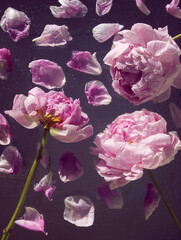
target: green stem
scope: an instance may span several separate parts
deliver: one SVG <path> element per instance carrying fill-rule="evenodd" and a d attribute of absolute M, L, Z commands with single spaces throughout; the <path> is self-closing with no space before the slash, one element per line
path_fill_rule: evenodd
<path fill-rule="evenodd" d="M 181 34 L 179 34 L 175 36 L 174 35 L 173 40 L 177 40 L 181 38 Z"/>
<path fill-rule="evenodd" d="M 148 175 L 152 181 L 154 185 L 158 191 L 167 208 L 173 219 L 177 226 L 179 230 L 180 232 L 181 230 L 181 225 L 179 221 L 171 207 L 167 200 L 167 199 L 161 188 L 156 180 L 154 176 L 150 170 L 146 169 L 146 171 Z"/>
<path fill-rule="evenodd" d="M 14 226 L 15 222 L 16 219 L 18 218 L 23 206 L 26 199 L 27 193 L 32 179 L 35 173 L 39 163 L 41 159 L 47 142 L 49 131 L 46 129 L 44 129 L 43 135 L 41 143 L 40 148 L 36 156 L 32 166 L 30 170 L 27 178 L 22 192 L 18 203 L 13 215 L 8 225 L 3 231 L 3 235 L 1 239 L 2 240 L 7 240 Z"/>

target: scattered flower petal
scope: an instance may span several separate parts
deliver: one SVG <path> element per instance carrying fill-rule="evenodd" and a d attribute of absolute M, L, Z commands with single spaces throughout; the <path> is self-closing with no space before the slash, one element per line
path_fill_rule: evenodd
<path fill-rule="evenodd" d="M 1 28 L 4 30 L 2 31 L 8 32 L 12 40 L 16 42 L 20 40 L 21 39 L 25 38 L 29 35 L 29 31 L 31 22 L 30 20 L 24 12 L 16 10 L 16 9 L 10 7 L 8 8 L 7 8 L 2 17 L 0 22 Z"/>
<path fill-rule="evenodd" d="M 34 190 L 37 192 L 44 192 L 47 198 L 51 201 L 52 201 L 51 197 L 56 188 L 54 185 L 55 183 L 56 182 L 52 180 L 53 174 L 51 171 L 50 173 L 46 175 L 41 179 L 39 183 L 38 183 L 34 186 Z"/>
<path fill-rule="evenodd" d="M 12 146 L 7 146 L 3 151 L 0 157 L 0 172 L 7 174 L 18 174 L 21 168 L 23 160 L 22 159 L 21 155 L 16 147 Z"/>
<path fill-rule="evenodd" d="M 104 201 L 110 209 L 121 209 L 123 206 L 123 199 L 122 194 L 120 190 L 120 189 L 116 188 L 118 189 L 111 190 L 109 185 L 108 183 L 104 183 L 102 184 L 98 187 L 97 191 L 99 195 Z"/>
<path fill-rule="evenodd" d="M 145 0 L 136 0 L 136 4 L 137 6 L 145 15 L 149 15 L 150 13 L 150 11 L 143 2 Z"/>
<path fill-rule="evenodd" d="M 44 87 L 48 89 L 59 88 L 60 88 L 65 84 L 66 80 L 64 73 L 61 67 L 57 64 L 51 61 L 42 59 L 38 59 L 40 60 L 35 60 L 30 63 L 29 64 L 30 71 L 32 74 L 32 82 L 36 84 Z"/>
<path fill-rule="evenodd" d="M 66 41 L 70 41 L 73 39 L 68 31 L 68 27 L 65 25 L 60 26 L 53 24 L 49 24 L 47 25 L 46 25 L 40 37 L 38 37 L 32 40 L 33 41 L 39 46 L 48 46 L 52 47 L 65 45 L 68 42 Z"/>
<path fill-rule="evenodd" d="M 38 212 L 35 208 L 27 207 L 25 207 L 25 214 L 19 219 L 15 221 L 16 224 L 20 226 L 29 230 L 40 232 L 42 232 L 46 235 L 49 234 L 44 231 L 44 220 L 43 215 Z"/>
<path fill-rule="evenodd" d="M 88 10 L 87 8 L 81 1 L 77 0 L 59 0 L 59 2 L 61 5 L 60 7 L 54 6 L 50 6 L 50 9 L 54 17 L 59 18 L 71 18 L 76 17 L 80 18 L 85 16 Z"/>
<path fill-rule="evenodd" d="M 11 136 L 10 129 L 9 125 L 5 117 L 1 114 L 0 115 L 0 145 L 7 145 L 9 144 L 11 140 Z"/>
<path fill-rule="evenodd" d="M 96 0 L 96 12 L 98 16 L 101 16 L 106 14 L 109 13 L 110 9 L 111 10 L 113 2 L 113 0 Z"/>
<path fill-rule="evenodd" d="M 71 196 L 67 197 L 64 201 L 65 205 L 64 213 L 63 215 L 64 219 L 73 224 L 74 224 L 79 227 L 87 227 L 92 225 L 94 221 L 94 215 L 95 209 L 93 204 L 90 199 L 86 198 L 87 197 L 76 195 L 78 196 Z"/>
<path fill-rule="evenodd" d="M 47 149 L 45 148 L 43 152 L 43 155 L 40 162 L 42 166 L 46 169 L 48 167 L 49 163 L 49 157 Z M 40 143 L 38 143 L 37 150 L 38 153 L 40 147 Z"/>
<path fill-rule="evenodd" d="M 151 183 L 147 185 L 147 191 L 144 202 L 145 215 L 145 219 L 148 220 L 148 219 L 156 208 L 158 207 L 159 203 L 159 202 L 161 198 L 159 193 L 153 184 L 152 185 Z"/>
<path fill-rule="evenodd" d="M 115 34 L 121 30 L 124 26 L 117 23 L 104 23 L 100 24 L 94 27 L 92 31 L 93 32 L 93 36 L 97 41 L 101 43 L 104 42 L 110 38 Z"/>
<path fill-rule="evenodd" d="M 166 11 L 172 15 L 178 18 L 181 18 L 181 10 L 178 5 L 179 5 L 180 0 L 172 0 L 169 5 L 168 3 L 166 6 Z"/>
<path fill-rule="evenodd" d="M 64 153 L 63 153 L 60 159 L 59 160 L 59 166 L 58 173 L 61 180 L 65 183 L 69 181 L 73 181 L 79 178 L 83 175 L 83 169 L 81 165 L 81 164 L 73 153 L 68 151 Z"/>
<path fill-rule="evenodd" d="M 169 107 L 172 119 L 176 126 L 176 128 L 181 128 L 181 109 L 173 103 L 169 103 Z"/>
<path fill-rule="evenodd" d="M 5 48 L 1 48 L 3 49 L 0 49 L 0 79 L 4 80 L 8 80 L 7 79 L 12 71 L 12 59 L 10 53 L 10 51 Z"/>
<path fill-rule="evenodd" d="M 73 52 L 72 53 L 72 58 L 67 64 L 67 66 L 73 69 L 82 72 L 86 72 L 84 73 L 95 75 L 99 75 L 102 73 L 102 69 L 96 57 L 96 53 L 93 53 L 91 56 L 91 53 L 87 51 L 75 51 Z"/>
<path fill-rule="evenodd" d="M 88 101 L 88 103 L 92 104 L 93 106 L 106 105 L 110 104 L 112 98 L 108 92 L 106 88 L 102 82 L 95 80 L 93 81 L 87 82 L 85 85 L 85 93 L 87 97 Z"/>

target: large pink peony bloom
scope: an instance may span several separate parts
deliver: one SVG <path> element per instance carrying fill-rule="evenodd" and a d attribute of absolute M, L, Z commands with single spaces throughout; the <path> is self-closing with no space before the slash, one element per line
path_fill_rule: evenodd
<path fill-rule="evenodd" d="M 149 25 L 138 23 L 132 26 L 131 30 L 122 30 L 116 37 L 111 50 L 104 58 L 104 62 L 111 67 L 110 71 L 113 81 L 112 85 L 115 91 L 136 105 L 138 105 L 147 101 L 152 100 L 159 102 L 164 101 L 169 98 L 171 84 L 175 87 L 181 87 L 174 83 L 181 70 L 181 67 L 179 59 L 181 52 L 179 48 L 173 40 L 168 34 L 167 27 L 156 29 L 154 29 Z"/>
<path fill-rule="evenodd" d="M 12 111 L 11 109 L 4 112 L 9 115 L 15 119 L 18 123 L 27 128 L 31 129 L 37 127 L 41 122 L 45 128 L 49 129 L 51 135 L 58 140 L 64 142 L 76 142 L 80 141 L 89 137 L 93 134 L 93 129 L 91 125 L 84 126 L 88 123 L 89 119 L 86 113 L 82 112 L 82 108 L 80 107 L 80 103 L 79 99 L 74 100 L 65 96 L 63 91 L 58 92 L 52 91 L 46 93 L 38 87 L 36 87 L 30 90 L 27 97 L 22 94 L 15 95 Z"/>
<path fill-rule="evenodd" d="M 154 169 L 160 166 L 170 163 L 179 149 L 181 149 L 181 143 L 175 131 L 167 133 L 166 126 L 166 121 L 161 116 L 156 113 L 143 109 L 143 110 L 134 112 L 130 114 L 123 114 L 116 118 L 103 132 L 98 134 L 95 139 L 95 143 L 97 147 L 92 149 L 93 153 L 98 155 L 99 159 L 96 164 L 96 168 L 98 172 L 106 181 L 111 182 L 110 185 L 111 189 L 124 185 L 131 181 L 141 178 L 143 174 L 143 169 Z"/>

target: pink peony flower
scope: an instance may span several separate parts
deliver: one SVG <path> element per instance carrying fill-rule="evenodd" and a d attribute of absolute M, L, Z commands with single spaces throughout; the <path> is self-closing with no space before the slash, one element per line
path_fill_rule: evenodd
<path fill-rule="evenodd" d="M 179 48 L 173 40 L 168 34 L 167 27 L 164 28 L 154 29 L 149 25 L 138 23 L 132 26 L 131 30 L 124 30 L 118 33 L 124 37 L 115 38 L 112 48 L 104 58 L 104 62 L 111 67 L 110 71 L 113 81 L 112 85 L 115 91 L 136 105 L 138 105 L 147 101 L 152 100 L 160 102 L 169 98 L 170 89 L 171 85 L 176 86 L 177 84 L 174 85 L 174 81 L 180 73 L 181 70 L 179 58 L 181 52 Z"/>
<path fill-rule="evenodd" d="M 3 49 L 0 49 L 0 79 L 4 80 L 8 80 L 7 79 L 12 71 L 12 60 L 11 56 L 10 51 L 5 48 L 1 48 Z"/>
<path fill-rule="evenodd" d="M 12 111 L 11 109 L 4 112 L 9 115 L 15 119 L 18 123 L 27 128 L 31 129 L 37 126 L 41 123 L 49 130 L 51 135 L 58 140 L 64 142 L 77 142 L 85 139 L 89 137 L 93 134 L 93 129 L 91 125 L 84 126 L 88 123 L 89 119 L 86 113 L 83 112 L 80 106 L 80 100 L 78 99 L 74 100 L 65 96 L 63 91 L 58 92 L 52 91 L 46 93 L 38 87 L 36 87 L 30 90 L 27 97 L 22 94 L 15 95 Z"/>
<path fill-rule="evenodd" d="M 121 186 L 138 179 L 142 177 L 143 173 L 143 169 L 154 169 L 160 166 L 170 163 L 179 149 L 181 149 L 181 143 L 175 131 L 167 133 L 166 126 L 166 121 L 161 116 L 156 113 L 143 109 L 143 110 L 134 112 L 129 114 L 128 113 L 118 116 L 103 132 L 98 134 L 95 139 L 96 148 L 92 148 L 93 153 L 98 155 L 98 160 L 96 164 L 96 168 L 98 172 L 106 181 L 111 182 L 110 185 L 111 189 Z"/>

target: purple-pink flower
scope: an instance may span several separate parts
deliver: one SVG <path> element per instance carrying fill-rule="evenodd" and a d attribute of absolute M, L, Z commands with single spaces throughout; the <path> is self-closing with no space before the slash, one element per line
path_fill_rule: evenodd
<path fill-rule="evenodd" d="M 168 3 L 166 6 L 166 11 L 172 15 L 176 17 L 181 19 L 181 10 L 178 5 L 179 5 L 180 0 L 172 0 L 169 5 Z"/>
<path fill-rule="evenodd" d="M 11 109 L 4 112 L 9 115 L 13 118 L 20 124 L 26 128 L 32 129 L 39 125 L 40 123 L 49 130 L 51 135 L 58 140 L 64 142 L 77 142 L 85 139 L 89 137 L 93 134 L 93 129 L 91 125 L 84 126 L 88 123 L 89 119 L 86 113 L 83 112 L 80 106 L 80 100 L 78 99 L 74 100 L 71 98 L 66 97 L 63 91 L 58 92 L 52 91 L 45 93 L 41 88 L 35 87 L 28 92 L 28 96 L 21 94 L 17 94 L 14 99 L 12 111 Z"/>
<path fill-rule="evenodd" d="M 147 169 L 154 169 L 169 163 L 173 160 L 178 150 L 181 149 L 181 142 L 178 137 L 176 132 L 167 132 L 166 125 L 166 121 L 158 114 L 144 109 L 142 110 L 124 114 L 119 116 L 110 124 L 107 127 L 103 132 L 98 134 L 95 139 L 96 148 L 92 148 L 92 152 L 99 156 L 96 165 L 96 169 L 98 172 L 106 181 L 111 182 L 110 185 L 111 189 L 117 188 L 142 177 L 144 168 Z"/>
<path fill-rule="evenodd" d="M 0 115 L 0 145 L 7 145 L 9 144 L 11 140 L 11 136 L 10 129 L 9 125 L 5 117 L 1 114 Z"/>
<path fill-rule="evenodd" d="M 102 16 L 108 13 L 109 13 L 110 9 L 111 10 L 113 2 L 113 0 L 96 0 L 96 12 L 98 16 Z"/>
<path fill-rule="evenodd" d="M 5 80 L 7 79 L 12 71 L 12 60 L 11 56 L 10 51 L 5 48 L 1 48 L 3 49 L 0 49 L 0 79 Z"/>
<path fill-rule="evenodd" d="M 179 57 L 181 52 L 178 46 L 168 34 L 167 27 L 156 29 L 154 29 L 149 25 L 138 23 L 132 26 L 131 30 L 124 30 L 118 33 L 122 35 L 121 39 L 117 38 L 114 42 L 112 48 L 105 57 L 104 60 L 105 64 L 110 65 L 110 71 L 113 81 L 112 85 L 115 91 L 134 104 L 138 105 L 147 101 L 151 100 L 159 102 L 163 101 L 169 98 L 170 90 L 171 86 L 177 86 L 173 84 L 181 70 Z"/>

